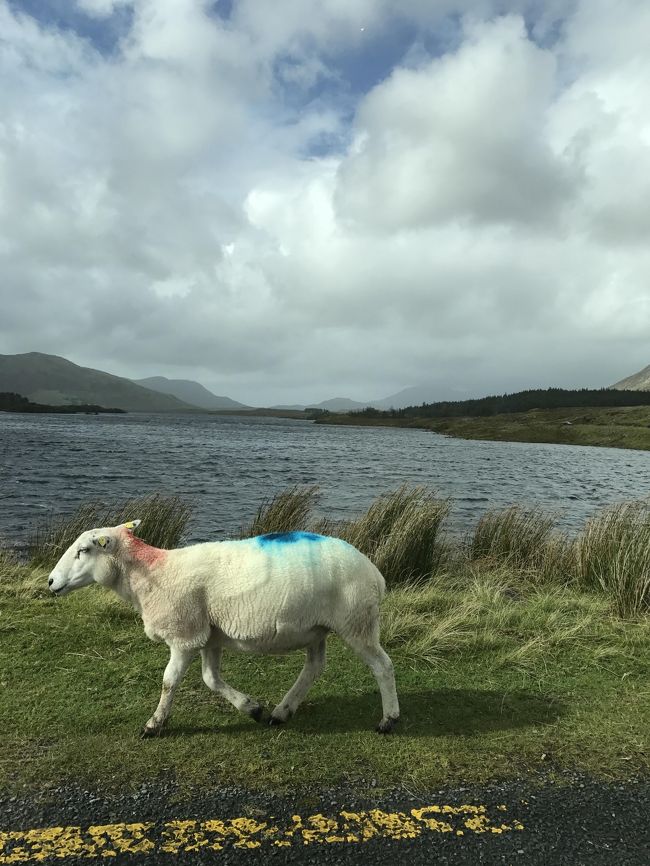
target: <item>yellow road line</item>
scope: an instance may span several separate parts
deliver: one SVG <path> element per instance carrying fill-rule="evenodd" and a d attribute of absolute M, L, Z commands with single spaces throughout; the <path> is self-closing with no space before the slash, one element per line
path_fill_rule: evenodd
<path fill-rule="evenodd" d="M 360 812 L 342 811 L 332 816 L 316 814 L 305 817 L 294 815 L 290 820 L 278 821 L 272 816 L 264 821 L 248 817 L 204 820 L 176 820 L 163 823 L 119 823 L 103 825 L 56 827 L 0 832 L 0 864 L 40 862 L 48 858 L 85 857 L 109 858 L 124 855 L 155 852 L 174 855 L 203 849 L 218 851 L 230 845 L 240 849 L 267 846 L 283 847 L 329 843 L 360 843 L 375 838 L 398 839 L 412 839 L 428 833 L 446 833 L 458 836 L 469 834 L 500 834 L 525 829 L 518 820 L 502 821 L 506 806 L 497 806 L 498 815 L 490 816 L 485 805 L 456 805 L 433 805 L 392 813 L 376 809 Z"/>

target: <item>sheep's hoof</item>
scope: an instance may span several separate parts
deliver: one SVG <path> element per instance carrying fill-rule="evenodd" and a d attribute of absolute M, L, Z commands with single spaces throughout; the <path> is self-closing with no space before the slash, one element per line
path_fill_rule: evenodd
<path fill-rule="evenodd" d="M 296 711 L 289 706 L 281 704 L 275 707 L 271 714 L 269 721 L 269 725 L 274 726 L 283 724 L 291 719 Z"/>
<path fill-rule="evenodd" d="M 156 737 L 161 735 L 162 729 L 161 727 L 151 727 L 145 726 L 142 730 L 141 735 L 141 739 L 146 739 Z"/>
<path fill-rule="evenodd" d="M 264 713 L 263 706 L 258 705 L 251 708 L 253 709 L 248 710 L 248 714 L 255 722 L 260 723 L 263 721 Z"/>
<path fill-rule="evenodd" d="M 381 720 L 377 726 L 376 731 L 381 734 L 388 734 L 392 732 L 395 726 L 399 720 L 399 717 L 388 717 Z"/>

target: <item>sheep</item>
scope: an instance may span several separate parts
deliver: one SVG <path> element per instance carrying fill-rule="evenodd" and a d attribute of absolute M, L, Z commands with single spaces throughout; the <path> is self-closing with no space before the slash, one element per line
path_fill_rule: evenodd
<path fill-rule="evenodd" d="M 219 674 L 223 649 L 278 654 L 305 648 L 307 659 L 295 683 L 270 714 L 270 726 L 288 722 L 325 666 L 327 635 L 332 631 L 345 641 L 372 670 L 381 694 L 383 714 L 376 731 L 389 734 L 400 716 L 392 661 L 379 643 L 379 606 L 385 591 L 385 580 L 373 563 L 355 547 L 340 539 L 307 532 L 273 533 L 246 539 L 204 543 L 168 550 L 151 547 L 132 533 L 141 521 L 135 520 L 118 526 L 85 531 L 64 553 L 48 577 L 50 591 L 60 597 L 94 582 L 111 589 L 134 606 L 142 619 L 146 636 L 169 646 L 170 658 L 164 672 L 160 702 L 141 732 L 144 738 L 160 734 L 170 712 L 176 689 L 194 657 L 200 652 L 204 684 L 256 721 L 264 720 L 260 703 L 227 684 Z"/>

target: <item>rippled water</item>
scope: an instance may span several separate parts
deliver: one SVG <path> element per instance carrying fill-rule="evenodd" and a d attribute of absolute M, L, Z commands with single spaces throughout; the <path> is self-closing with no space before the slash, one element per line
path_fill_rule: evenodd
<path fill-rule="evenodd" d="M 510 505 L 519 502 L 537 504 L 560 512 L 560 524 L 576 529 L 594 509 L 613 502 L 650 495 L 650 457 L 647 452 L 540 444 L 469 442 L 418 430 L 318 426 L 310 422 L 235 417 L 138 415 L 112 416 L 33 416 L 0 413 L 0 535 L 13 544 L 24 544 L 45 512 L 67 513 L 86 500 L 110 502 L 155 491 L 181 495 L 194 506 L 189 540 L 206 540 L 230 535 L 251 518 L 260 502 L 289 485 L 318 483 L 322 489 L 321 513 L 333 518 L 349 517 L 365 509 L 376 496 L 403 483 L 425 484 L 454 502 L 449 526 L 457 532 L 469 527 L 489 507 Z"/>

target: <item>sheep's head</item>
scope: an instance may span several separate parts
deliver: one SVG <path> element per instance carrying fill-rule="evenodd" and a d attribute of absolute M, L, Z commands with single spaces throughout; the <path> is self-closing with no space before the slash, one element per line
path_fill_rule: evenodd
<path fill-rule="evenodd" d="M 61 557 L 49 575 L 48 586 L 55 595 L 63 595 L 93 583 L 106 583 L 110 578 L 114 568 L 114 557 L 118 552 L 123 542 L 140 523 L 139 519 L 114 527 L 94 529 L 83 532 Z"/>

